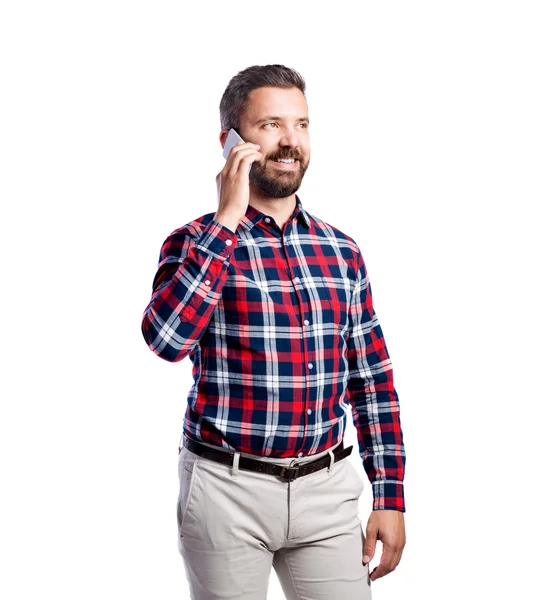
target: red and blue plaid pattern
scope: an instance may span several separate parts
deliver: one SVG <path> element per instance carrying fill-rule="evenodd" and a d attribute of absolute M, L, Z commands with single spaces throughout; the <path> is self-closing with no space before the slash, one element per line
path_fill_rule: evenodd
<path fill-rule="evenodd" d="M 185 434 L 204 443 L 268 457 L 292 457 L 319 453 L 341 441 L 349 409 L 357 431 L 360 456 L 373 490 L 373 509 L 393 509 L 405 512 L 403 485 L 405 466 L 405 452 L 400 421 L 398 396 L 393 383 L 392 366 L 372 301 L 372 294 L 363 257 L 354 239 L 308 213 L 296 194 L 296 209 L 280 231 L 274 219 L 250 205 L 235 232 L 214 220 L 211 212 L 171 232 L 162 246 L 151 299 L 143 314 L 142 333 L 149 348 L 159 357 L 175 363 L 189 356 L 192 362 L 194 383 L 189 392 L 183 428 Z"/>

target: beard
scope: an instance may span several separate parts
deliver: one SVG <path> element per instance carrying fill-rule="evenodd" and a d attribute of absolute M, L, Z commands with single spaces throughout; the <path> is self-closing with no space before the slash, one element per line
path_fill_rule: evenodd
<path fill-rule="evenodd" d="M 295 193 L 301 185 L 305 173 L 309 165 L 309 159 L 305 164 L 299 156 L 298 161 L 295 169 L 282 170 L 276 169 L 268 163 L 273 159 L 267 158 L 264 165 L 260 162 L 253 162 L 251 168 L 249 175 L 251 181 L 263 191 L 266 195 L 276 198 L 282 198 L 287 197 Z"/>

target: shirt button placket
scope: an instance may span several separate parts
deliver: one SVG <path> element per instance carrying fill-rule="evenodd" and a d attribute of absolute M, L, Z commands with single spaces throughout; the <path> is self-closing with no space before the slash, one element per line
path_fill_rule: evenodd
<path fill-rule="evenodd" d="M 300 277 L 296 276 L 293 280 L 294 284 L 299 284 L 301 281 Z M 304 319 L 303 323 L 307 327 L 310 323 L 308 319 Z M 313 363 L 309 362 L 311 363 L 308 363 L 308 367 L 310 370 L 313 369 Z M 306 393 L 306 399 L 309 399 L 309 390 L 307 390 Z M 309 416 L 312 412 L 312 410 L 311 409 L 307 409 L 307 413 Z M 298 453 L 298 457 L 302 457 L 303 456 L 303 452 Z M 304 436 L 304 442 L 305 440 L 305 434 Z M 307 351 L 307 346 L 306 349 Z"/>

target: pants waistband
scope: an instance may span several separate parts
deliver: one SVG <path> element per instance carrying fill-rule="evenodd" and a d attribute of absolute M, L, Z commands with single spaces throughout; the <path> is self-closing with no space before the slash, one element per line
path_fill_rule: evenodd
<path fill-rule="evenodd" d="M 323 457 L 336 448 L 344 441 L 341 438 L 336 444 L 321 452 L 310 455 L 283 458 L 275 457 L 265 457 L 245 452 L 240 452 L 241 455 L 255 460 L 282 465 L 303 464 L 310 462 Z M 195 440 L 197 442 L 214 449 L 234 454 L 236 450 L 209 444 Z M 186 434 L 182 434 L 182 440 L 180 448 L 184 445 L 186 436 Z"/>

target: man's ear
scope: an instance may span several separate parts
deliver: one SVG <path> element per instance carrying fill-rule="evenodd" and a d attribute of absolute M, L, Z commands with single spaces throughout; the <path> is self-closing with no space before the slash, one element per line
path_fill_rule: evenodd
<path fill-rule="evenodd" d="M 219 135 L 219 140 L 221 144 L 221 146 L 224 150 L 224 147 L 229 130 L 227 129 L 225 130 L 221 130 L 220 134 Z"/>

